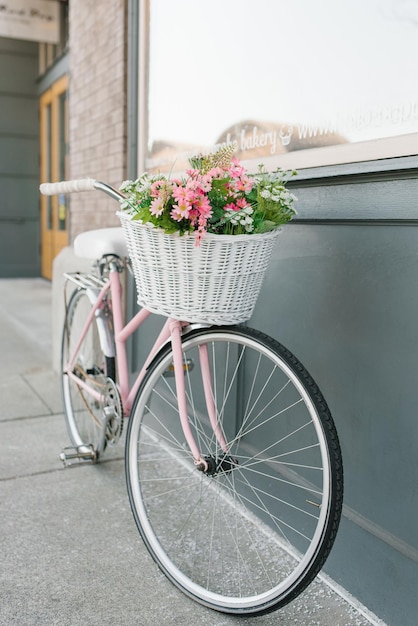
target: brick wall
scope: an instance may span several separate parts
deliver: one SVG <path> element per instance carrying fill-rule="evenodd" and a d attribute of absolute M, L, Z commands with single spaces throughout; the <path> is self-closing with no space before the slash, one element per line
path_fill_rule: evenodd
<path fill-rule="evenodd" d="M 126 176 L 126 0 L 72 0 L 69 4 L 70 33 L 69 37 L 70 59 L 69 92 L 69 174 L 71 178 L 91 177 L 118 186 Z M 119 224 L 114 214 L 118 204 L 99 192 L 72 194 L 70 208 L 70 241 L 81 231 Z"/>

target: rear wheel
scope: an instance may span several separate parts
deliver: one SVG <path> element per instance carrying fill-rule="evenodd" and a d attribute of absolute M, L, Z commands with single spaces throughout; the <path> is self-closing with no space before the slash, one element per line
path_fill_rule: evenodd
<path fill-rule="evenodd" d="M 65 418 L 68 432 L 72 445 L 76 447 L 90 446 L 96 460 L 107 444 L 112 443 L 119 437 L 122 426 L 122 416 L 119 397 L 114 383 L 115 377 L 115 359 L 104 355 L 100 344 L 97 318 L 94 318 L 81 344 L 71 369 L 78 381 L 87 385 L 96 394 L 96 398 L 69 376 L 66 370 L 69 356 L 73 353 L 92 307 L 87 291 L 82 289 L 74 292 L 68 305 L 66 320 L 64 326 L 62 345 L 62 390 Z M 104 420 L 104 409 L 109 406 L 114 408 L 106 427 L 106 432 L 103 436 Z"/>
<path fill-rule="evenodd" d="M 222 612 L 255 615 L 271 611 L 294 599 L 314 578 L 324 563 L 333 544 L 341 515 L 343 486 L 341 454 L 334 424 L 326 403 L 315 383 L 297 359 L 283 346 L 262 333 L 239 326 L 195 330 L 182 338 L 188 414 L 196 442 L 209 467 L 203 472 L 197 469 L 180 427 L 170 345 L 159 355 L 148 372 L 137 395 L 131 415 L 126 442 L 126 472 L 129 497 L 137 526 L 151 554 L 162 570 L 181 590 L 198 602 Z M 212 401 L 215 406 L 218 427 L 229 446 L 223 450 L 208 417 L 199 357 L 205 350 L 208 355 L 212 381 Z"/>

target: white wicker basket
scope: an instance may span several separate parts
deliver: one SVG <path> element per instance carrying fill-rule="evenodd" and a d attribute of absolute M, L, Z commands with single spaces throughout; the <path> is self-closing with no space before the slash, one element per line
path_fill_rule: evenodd
<path fill-rule="evenodd" d="M 155 313 L 181 320 L 220 325 L 244 322 L 251 317 L 279 229 L 267 233 L 235 236 L 207 234 L 202 240 L 200 246 L 196 246 L 194 236 L 171 234 L 166 234 L 160 229 L 131 220 L 128 214 L 118 212 L 125 235 L 134 273 L 138 296 L 138 304 Z"/>

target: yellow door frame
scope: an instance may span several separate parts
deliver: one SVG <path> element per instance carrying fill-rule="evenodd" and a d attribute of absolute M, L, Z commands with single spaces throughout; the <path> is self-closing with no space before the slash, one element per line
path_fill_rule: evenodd
<path fill-rule="evenodd" d="M 40 98 L 40 174 L 41 182 L 53 182 L 67 178 L 67 102 L 66 98 L 67 88 L 67 77 L 65 76 L 55 82 Z M 48 197 L 41 195 L 41 270 L 42 276 L 48 279 L 52 279 L 52 268 L 53 260 L 60 250 L 68 244 L 68 234 L 67 201 L 64 195 Z"/>

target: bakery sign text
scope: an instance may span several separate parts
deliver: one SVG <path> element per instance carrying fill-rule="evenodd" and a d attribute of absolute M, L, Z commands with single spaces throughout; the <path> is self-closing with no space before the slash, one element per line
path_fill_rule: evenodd
<path fill-rule="evenodd" d="M 50 43 L 58 43 L 59 39 L 59 3 L 48 0 L 0 0 L 0 36 L 18 39 Z"/>

